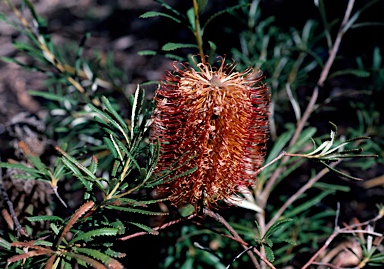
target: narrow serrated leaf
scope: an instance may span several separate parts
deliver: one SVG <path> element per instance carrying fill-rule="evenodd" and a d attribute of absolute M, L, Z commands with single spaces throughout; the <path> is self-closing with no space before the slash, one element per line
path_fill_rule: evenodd
<path fill-rule="evenodd" d="M 132 208 L 128 207 L 112 206 L 106 206 L 107 209 L 117 210 L 121 211 L 134 213 L 138 213 L 146 215 L 168 215 L 168 213 L 160 212 L 156 212 L 139 209 Z"/>
<path fill-rule="evenodd" d="M 73 105 L 76 105 L 77 103 L 78 102 L 74 100 L 67 97 L 69 96 L 62 96 L 55 93 L 48 92 L 38 91 L 29 90 L 28 93 L 33 96 L 43 97 L 44 98 L 48 100 L 60 102 L 64 102 L 64 101 L 68 102 Z"/>
<path fill-rule="evenodd" d="M 119 123 L 119 127 L 120 125 L 127 133 L 128 129 L 127 125 L 125 122 L 122 117 L 118 114 L 116 110 L 112 105 L 109 100 L 104 95 L 102 98 L 102 101 L 106 108 L 108 112 L 112 114 L 113 115 L 115 120 Z"/>
<path fill-rule="evenodd" d="M 207 20 L 202 28 L 202 32 L 207 27 L 212 20 L 219 16 L 223 14 L 228 13 L 237 9 L 251 5 L 247 3 L 248 4 L 241 4 L 227 8 L 218 12 L 213 15 Z"/>
<path fill-rule="evenodd" d="M 102 228 L 98 229 L 95 229 L 91 231 L 84 233 L 74 237 L 69 243 L 70 244 L 72 244 L 78 241 L 82 240 L 91 239 L 92 237 L 101 236 L 113 236 L 117 235 L 118 231 L 118 229 L 116 228 Z"/>
<path fill-rule="evenodd" d="M 140 223 L 132 222 L 127 222 L 142 229 L 150 234 L 154 235 L 158 235 L 159 233 L 158 231 L 154 230 L 148 226 L 144 225 Z"/>
<path fill-rule="evenodd" d="M 63 252 L 63 256 L 71 257 L 76 259 L 78 263 L 84 262 L 85 263 L 92 266 L 95 269 L 108 269 L 106 266 L 96 260 L 84 255 L 79 254 L 71 252 Z"/>
<path fill-rule="evenodd" d="M 58 221 L 62 223 L 63 222 L 65 221 L 61 218 L 57 216 L 53 216 L 45 215 L 43 216 L 39 216 L 27 217 L 27 220 L 31 222 L 49 221 Z"/>
<path fill-rule="evenodd" d="M 105 251 L 105 255 L 106 254 L 111 257 L 118 258 L 122 258 L 126 256 L 126 254 L 124 253 L 115 251 L 109 248 Z"/>
<path fill-rule="evenodd" d="M 118 129 L 128 143 L 130 142 L 127 135 L 127 131 L 124 130 L 111 116 L 97 108 L 91 104 L 88 104 L 88 107 L 95 112 L 101 116 L 101 118 L 103 118 L 108 121 L 108 123 L 112 125 L 114 128 Z M 125 126 L 126 128 L 126 125 Z"/>
<path fill-rule="evenodd" d="M 267 246 L 264 246 L 264 248 L 267 260 L 271 262 L 272 262 L 276 259 L 275 258 L 274 254 L 271 248 Z"/>
<path fill-rule="evenodd" d="M 267 238 L 273 234 L 275 232 L 280 229 L 284 227 L 284 223 L 285 224 L 292 221 L 292 220 L 293 219 L 287 218 L 276 221 L 269 229 L 268 229 L 263 237 L 263 238 Z"/>
<path fill-rule="evenodd" d="M 323 161 L 319 161 L 331 171 L 339 175 L 340 176 L 354 180 L 360 181 L 364 179 L 360 178 L 359 178 L 348 175 L 330 166 Z"/>
<path fill-rule="evenodd" d="M 171 42 L 164 45 L 163 44 L 162 50 L 165 51 L 170 51 L 183 48 L 198 48 L 198 46 L 194 44 L 175 43 L 171 43 Z"/>
<path fill-rule="evenodd" d="M 92 184 L 85 179 L 83 175 L 82 175 L 80 171 L 72 162 L 65 158 L 62 158 L 62 160 L 63 164 L 73 172 L 73 173 L 80 181 L 88 191 L 91 191 L 92 187 Z"/>
<path fill-rule="evenodd" d="M 21 170 L 29 174 L 34 175 L 37 177 L 39 176 L 37 175 L 42 173 L 34 168 L 28 167 L 22 164 L 18 163 L 8 163 L 2 162 L 1 164 L 0 162 L 0 167 L 5 168 L 11 168 Z"/>
<path fill-rule="evenodd" d="M 290 217 L 295 216 L 319 203 L 322 199 L 335 191 L 331 189 L 327 189 L 329 190 L 325 190 L 318 195 L 312 198 L 308 201 L 301 204 L 297 206 L 292 210 L 283 215 L 286 217 Z"/>
<path fill-rule="evenodd" d="M 8 242 L 4 239 L 0 237 L 0 247 L 5 248 L 3 249 L 10 250 L 11 248 L 11 246 L 9 242 Z"/>
<path fill-rule="evenodd" d="M 297 245 L 297 242 L 295 240 L 289 239 L 281 239 L 281 241 L 288 243 L 295 246 Z"/>
<path fill-rule="evenodd" d="M 137 54 L 141 56 L 150 55 L 156 55 L 157 53 L 156 51 L 150 50 L 140 50 L 142 51 L 138 51 Z"/>
<path fill-rule="evenodd" d="M 96 180 L 96 177 L 94 173 L 93 173 L 87 168 L 83 165 L 77 160 L 73 157 L 71 156 L 59 147 L 57 146 L 55 146 L 55 148 L 58 152 L 64 156 L 63 160 L 64 159 L 66 159 L 74 165 L 79 169 L 84 172 L 88 176 L 94 180 Z"/>
<path fill-rule="evenodd" d="M 118 269 L 123 269 L 123 267 L 121 263 L 107 255 L 97 250 L 88 248 L 77 248 L 76 250 L 77 252 L 85 254 L 99 260 L 109 268 Z"/>
<path fill-rule="evenodd" d="M 139 18 L 148 18 L 160 16 L 168 18 L 173 20 L 178 23 L 182 22 L 178 19 L 168 14 L 160 12 L 152 11 L 148 11 L 150 12 L 147 12 L 139 16 Z"/>

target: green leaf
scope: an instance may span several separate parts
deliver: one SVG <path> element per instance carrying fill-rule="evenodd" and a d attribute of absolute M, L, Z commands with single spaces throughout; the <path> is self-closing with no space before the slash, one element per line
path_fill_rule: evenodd
<path fill-rule="evenodd" d="M 93 180 L 95 180 L 97 179 L 96 175 L 83 165 L 77 160 L 71 156 L 59 147 L 55 147 L 56 150 L 60 152 L 63 156 L 63 161 L 66 160 L 74 165 L 83 172 L 87 175 Z"/>
<path fill-rule="evenodd" d="M 33 96 L 43 97 L 44 98 L 48 100 L 60 102 L 68 101 L 71 105 L 76 105 L 78 101 L 68 98 L 67 94 L 65 97 L 56 93 L 46 92 L 41 91 L 37 91 L 29 90 L 28 93 Z"/>
<path fill-rule="evenodd" d="M 165 57 L 169 59 L 175 60 L 181 62 L 185 61 L 187 60 L 183 57 L 181 57 L 177 55 L 169 53 L 164 54 Z"/>
<path fill-rule="evenodd" d="M 373 53 L 373 58 L 372 69 L 377 70 L 380 68 L 382 60 L 382 57 L 380 51 L 380 47 L 375 47 Z"/>
<path fill-rule="evenodd" d="M 266 245 L 271 248 L 273 245 L 272 239 L 271 241 L 269 238 L 264 238 L 264 240 L 263 240 Z"/>
<path fill-rule="evenodd" d="M 116 236 L 118 232 L 118 229 L 116 228 L 101 228 L 99 229 L 95 229 L 91 231 L 84 233 L 74 237 L 69 243 L 70 244 L 72 244 L 78 241 L 83 240 L 91 239 L 92 237 L 99 236 Z"/>
<path fill-rule="evenodd" d="M 115 119 L 124 130 L 124 131 L 128 132 L 128 128 L 127 125 L 120 115 L 117 112 L 108 99 L 104 96 L 103 95 L 102 100 L 103 103 L 106 107 L 107 111 L 113 115 Z"/>
<path fill-rule="evenodd" d="M 139 96 L 140 90 L 139 85 L 138 85 L 135 92 L 132 104 L 131 117 L 131 139 L 133 139 L 135 134 L 136 123 L 140 122 L 139 121 L 139 117 L 141 112 L 141 110 L 143 103 L 143 99 L 145 98 L 145 94 L 143 90 L 142 93 L 141 97 L 140 99 Z"/>
<path fill-rule="evenodd" d="M 118 157 L 118 153 L 117 152 L 114 144 L 111 139 L 105 136 L 103 138 L 104 143 L 107 148 L 111 153 L 115 159 Z"/>
<path fill-rule="evenodd" d="M 369 77 L 370 75 L 370 73 L 369 72 L 365 70 L 351 69 L 343 69 L 345 70 L 340 70 L 333 73 L 329 75 L 328 79 L 343 75 L 353 75 L 359 77 Z"/>
<path fill-rule="evenodd" d="M 91 173 L 96 174 L 98 166 L 98 160 L 95 155 L 92 155 L 91 162 L 90 166 L 89 167 L 89 171 L 90 169 Z"/>
<path fill-rule="evenodd" d="M 117 220 L 111 223 L 108 224 L 117 229 L 118 229 L 118 234 L 124 234 L 125 232 L 125 226 L 123 222 L 118 219 Z"/>
<path fill-rule="evenodd" d="M 270 162 L 280 154 L 288 142 L 289 142 L 293 135 L 295 130 L 293 126 L 286 126 L 289 127 L 288 130 L 280 135 L 279 136 L 275 142 L 266 159 L 265 162 L 267 164 Z"/>
<path fill-rule="evenodd" d="M 351 188 L 348 186 L 344 186 L 340 185 L 330 184 L 322 182 L 317 182 L 312 186 L 316 188 L 328 190 L 331 189 L 335 191 L 348 192 L 349 192 Z"/>
<path fill-rule="evenodd" d="M 79 46 L 77 47 L 75 63 L 75 71 L 76 73 L 81 69 L 82 57 L 81 57 L 83 53 L 84 47 L 87 40 L 90 36 L 90 34 L 88 31 L 82 38 L 80 41 Z M 95 74 L 91 73 L 91 77 L 88 78 L 93 81 L 94 81 L 95 77 Z"/>
<path fill-rule="evenodd" d="M 79 169 L 71 162 L 67 159 L 66 158 L 62 158 L 62 160 L 65 166 L 71 170 L 76 177 L 77 177 L 87 190 L 87 191 L 91 191 L 92 189 L 92 183 L 88 182 L 85 178 L 81 173 Z"/>
<path fill-rule="evenodd" d="M 140 50 L 142 51 L 138 51 L 137 54 L 141 56 L 148 55 L 155 55 L 157 54 L 156 51 L 150 50 Z"/>
<path fill-rule="evenodd" d="M 380 252 L 379 254 L 373 255 L 369 260 L 370 262 L 381 263 L 381 264 L 384 263 L 384 257 Z M 378 266 L 379 266 L 379 264 L 375 265 Z"/>
<path fill-rule="evenodd" d="M 14 63 L 22 67 L 27 70 L 32 71 L 34 71 L 46 73 L 46 71 L 42 69 L 41 69 L 35 65 L 31 65 L 25 64 L 15 59 L 7 57 L 0 57 L 1 60 L 5 62 Z"/>
<path fill-rule="evenodd" d="M 11 248 L 10 243 L 8 242 L 4 239 L 0 237 L 0 247 L 7 249 L 5 250 L 10 250 Z"/>
<path fill-rule="evenodd" d="M 33 17 L 36 21 L 38 23 L 40 22 L 40 18 L 37 14 L 32 3 L 28 0 L 24 0 L 24 2 L 28 7 Z"/>
<path fill-rule="evenodd" d="M 158 2 L 164 7 L 172 12 L 178 16 L 182 17 L 181 16 L 183 15 L 180 13 L 175 9 L 171 6 L 166 3 L 162 0 L 155 0 Z"/>
<path fill-rule="evenodd" d="M 271 236 L 273 233 L 282 228 L 284 228 L 284 224 L 293 220 L 289 218 L 287 218 L 276 221 L 269 229 L 268 229 L 263 237 L 265 239 Z"/>
<path fill-rule="evenodd" d="M 28 160 L 43 174 L 47 174 L 43 172 L 45 172 L 47 168 L 46 166 L 41 160 L 38 156 L 34 156 L 33 153 L 28 153 L 27 156 Z"/>
<path fill-rule="evenodd" d="M 125 206 L 127 205 L 135 207 L 136 206 L 147 207 L 148 204 L 152 204 L 157 203 L 162 201 L 161 199 L 157 200 L 138 201 L 133 199 L 127 198 L 112 198 L 107 200 L 106 200 L 101 203 L 103 205 L 112 205 Z"/>
<path fill-rule="evenodd" d="M 111 257 L 116 258 L 122 258 L 126 256 L 126 254 L 124 253 L 118 252 L 113 250 L 109 248 L 105 251 L 105 254 Z"/>
<path fill-rule="evenodd" d="M 304 211 L 305 211 L 309 209 L 320 202 L 323 198 L 334 192 L 334 191 L 335 190 L 329 189 L 322 192 L 318 195 L 314 197 L 310 200 L 297 206 L 292 210 L 283 215 L 286 217 L 292 217 L 297 215 Z"/>
<path fill-rule="evenodd" d="M 276 259 L 275 258 L 274 254 L 271 248 L 267 246 L 264 246 L 266 257 L 268 261 L 272 262 Z"/>
<path fill-rule="evenodd" d="M 0 162 L 0 167 L 5 168 L 11 168 L 21 170 L 27 173 L 36 176 L 34 177 L 38 177 L 39 173 L 40 174 L 42 173 L 34 168 L 31 168 L 19 163 L 6 163 L 2 162 L 1 164 Z"/>
<path fill-rule="evenodd" d="M 200 14 L 206 6 L 208 2 L 208 0 L 198 0 L 198 10 Z"/>
<path fill-rule="evenodd" d="M 162 48 L 162 50 L 167 51 L 168 51 L 184 48 L 198 48 L 198 46 L 194 44 L 190 44 L 176 43 L 169 43 L 165 44 Z"/>
<path fill-rule="evenodd" d="M 33 244 L 37 246 L 45 246 L 52 247 L 53 245 L 53 243 L 48 241 L 42 240 L 35 240 Z"/>
<path fill-rule="evenodd" d="M 118 116 L 119 120 L 123 122 L 123 127 L 118 124 L 111 116 L 95 107 L 95 106 L 89 103 L 90 104 L 87 104 L 89 108 L 101 116 L 101 118 L 103 118 L 107 120 L 112 126 L 121 132 L 121 133 L 129 145 L 130 141 L 127 135 L 128 131 L 127 127 L 123 120 L 122 120 L 120 116 Z M 98 121 L 101 123 L 102 123 L 102 121 Z M 117 114 L 115 110 L 116 116 Z"/>
<path fill-rule="evenodd" d="M 188 9 L 186 13 L 187 15 L 188 20 L 191 27 L 189 28 L 193 31 L 191 32 L 196 32 L 195 20 L 195 16 L 194 9 L 193 7 L 189 9 Z M 200 32 L 201 32 L 200 28 L 199 31 Z"/>
<path fill-rule="evenodd" d="M 317 129 L 313 127 L 309 127 L 309 128 L 304 129 L 300 135 L 296 143 L 291 147 L 288 150 L 289 153 L 295 153 L 299 151 L 303 148 L 304 144 L 308 142 L 310 139 L 316 133 Z"/>
<path fill-rule="evenodd" d="M 151 228 L 147 226 L 140 223 L 132 222 L 127 222 L 142 229 L 150 234 L 154 235 L 158 235 L 159 233 L 158 231 L 154 230 Z"/>
<path fill-rule="evenodd" d="M 255 221 L 255 223 L 257 231 L 258 236 L 261 238 L 262 234 L 261 232 L 261 228 L 257 221 Z"/>
<path fill-rule="evenodd" d="M 31 222 L 50 221 L 53 222 L 55 221 L 59 221 L 58 222 L 62 223 L 65 221 L 61 218 L 56 216 L 43 215 L 45 216 L 39 216 L 27 217 L 27 220 Z"/>
<path fill-rule="evenodd" d="M 223 14 L 228 13 L 237 9 L 251 5 L 247 3 L 248 4 L 242 4 L 227 8 L 218 12 L 213 15 L 207 20 L 202 28 L 202 31 L 204 31 L 204 30 L 212 20 L 219 16 Z"/>
<path fill-rule="evenodd" d="M 331 172 L 333 172 L 338 175 L 342 177 L 348 178 L 354 180 L 360 181 L 363 179 L 351 176 L 339 171 L 334 168 L 330 166 L 325 162 L 324 161 L 320 161 L 323 165 L 327 167 Z"/>
<path fill-rule="evenodd" d="M 50 223 L 50 227 L 55 234 L 58 235 L 60 232 L 59 228 L 53 223 Z"/>
<path fill-rule="evenodd" d="M 281 239 L 279 240 L 290 244 L 296 246 L 297 244 L 298 243 L 294 240 L 288 239 Z"/>
<path fill-rule="evenodd" d="M 178 23 L 180 23 L 182 22 L 178 19 L 168 14 L 160 12 L 152 11 L 148 11 L 150 12 L 147 12 L 139 16 L 139 18 L 148 18 L 160 16 L 168 18 L 173 20 Z"/>
<path fill-rule="evenodd" d="M 208 42 L 210 46 L 211 50 L 215 51 L 217 48 L 216 44 L 214 42 L 210 41 L 208 41 Z"/>
<path fill-rule="evenodd" d="M 193 173 L 193 172 L 197 171 L 198 167 L 196 165 L 195 167 L 175 176 L 172 177 L 166 180 L 164 180 L 164 177 L 168 176 L 171 172 L 172 171 L 164 171 L 162 172 L 160 173 L 163 175 L 163 172 L 164 172 L 164 176 L 159 177 L 161 178 L 160 179 L 155 181 L 148 184 L 148 187 L 152 187 L 169 182 L 178 178 L 180 178 Z M 178 168 L 174 169 L 177 170 L 177 169 Z"/>
<path fill-rule="evenodd" d="M 67 259 L 70 258 L 76 259 L 77 263 L 78 263 L 87 268 L 88 268 L 87 264 L 93 267 L 94 268 L 100 269 L 104 269 L 108 268 L 102 265 L 104 264 L 102 264 L 96 260 L 84 255 L 79 254 L 71 252 L 63 252 L 62 256 L 66 257 Z M 98 251 L 96 252 L 100 253 L 100 258 L 103 257 L 104 254 Z M 78 250 L 80 249 L 76 249 L 79 251 L 77 252 L 82 252 Z"/>
<path fill-rule="evenodd" d="M 150 211 L 138 209 L 128 207 L 112 206 L 106 206 L 107 209 L 117 210 L 126 212 L 137 213 L 148 215 L 166 215 L 169 213 L 157 212 Z"/>
<path fill-rule="evenodd" d="M 101 261 L 102 261 L 103 264 L 107 265 L 107 268 L 123 268 L 123 267 L 118 261 L 103 253 L 97 250 L 92 249 L 88 248 L 77 248 L 76 250 L 77 252 L 85 254 Z"/>

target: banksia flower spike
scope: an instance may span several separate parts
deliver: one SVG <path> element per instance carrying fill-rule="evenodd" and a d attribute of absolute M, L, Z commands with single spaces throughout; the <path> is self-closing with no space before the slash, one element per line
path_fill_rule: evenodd
<path fill-rule="evenodd" d="M 195 69 L 189 66 L 178 63 L 173 64 L 174 72 L 168 72 L 163 82 L 159 85 L 155 97 L 155 110 L 153 116 L 151 139 L 153 143 L 160 142 L 160 155 L 156 170 L 159 172 L 174 169 L 172 176 L 176 177 L 164 185 L 164 190 L 170 193 L 170 199 L 176 206 L 190 203 L 197 208 L 202 206 L 209 207 L 216 204 L 218 200 L 228 199 L 237 192 L 238 186 L 249 186 L 256 183 L 256 175 L 263 162 L 268 134 L 268 111 L 269 99 L 268 88 L 261 82 L 262 78 L 261 73 L 250 68 L 242 72 L 234 72 L 235 64 L 226 65 L 222 58 L 219 67 L 215 68 L 206 63 L 197 63 Z M 185 171 L 194 171 L 189 174 Z"/>

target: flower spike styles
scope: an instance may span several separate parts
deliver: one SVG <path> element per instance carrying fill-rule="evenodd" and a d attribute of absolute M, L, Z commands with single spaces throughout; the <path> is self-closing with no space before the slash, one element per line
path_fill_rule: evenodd
<path fill-rule="evenodd" d="M 228 199 L 237 192 L 238 186 L 250 186 L 256 183 L 257 170 L 263 163 L 268 135 L 268 117 L 269 95 L 267 86 L 261 82 L 262 78 L 261 72 L 250 68 L 242 72 L 234 72 L 235 64 L 225 64 L 225 59 L 220 58 L 219 67 L 215 68 L 207 63 L 196 63 L 195 68 L 178 63 L 173 63 L 174 71 L 168 73 L 156 91 L 155 100 L 156 107 L 153 116 L 152 130 L 150 136 L 152 143 L 160 143 L 160 154 L 156 170 L 158 172 L 172 170 L 171 176 L 175 178 L 164 184 L 164 190 L 170 194 L 170 199 L 176 206 L 191 203 L 195 208 L 215 206 L 218 200 Z"/>

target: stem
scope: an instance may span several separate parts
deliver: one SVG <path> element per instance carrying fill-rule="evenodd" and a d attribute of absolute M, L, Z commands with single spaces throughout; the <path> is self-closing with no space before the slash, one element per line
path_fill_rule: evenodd
<path fill-rule="evenodd" d="M 327 173 L 330 171 L 326 168 L 322 170 L 311 179 L 294 194 L 291 196 L 277 212 L 273 217 L 268 223 L 266 226 L 266 230 L 268 230 L 280 217 L 288 207 L 290 205 L 299 198 L 299 196 L 309 189 L 321 178 Z M 331 164 L 332 168 L 333 167 L 339 163 L 340 161 L 339 162 Z"/>
<path fill-rule="evenodd" d="M 246 250 L 249 246 L 249 244 L 244 241 L 228 222 L 222 217 L 217 213 L 215 213 L 208 209 L 204 208 L 203 211 L 204 214 L 214 219 L 224 225 L 225 227 L 231 234 L 236 240 L 237 242 L 241 243 L 242 247 Z M 253 248 L 253 252 L 255 252 L 270 268 L 275 269 L 275 267 L 255 248 Z M 247 253 L 253 262 L 255 266 L 255 268 L 260 268 L 259 264 L 253 255 L 252 251 L 248 250 Z"/>
<path fill-rule="evenodd" d="M 189 220 L 197 216 L 197 213 L 195 213 L 187 217 L 178 219 L 164 224 L 158 227 L 153 228 L 152 230 L 157 231 L 162 230 L 166 228 L 184 221 Z M 118 239 L 123 241 L 136 237 L 148 234 L 151 234 L 148 232 L 137 232 L 137 233 L 126 236 Z"/>
<path fill-rule="evenodd" d="M 197 0 L 193 0 L 193 4 L 195 21 L 195 26 L 194 33 L 197 43 L 202 63 L 204 63 L 206 62 L 205 57 L 203 50 L 202 43 L 202 37 L 200 32 L 199 15 L 198 5 Z"/>
<path fill-rule="evenodd" d="M 343 36 L 345 32 L 344 27 L 347 23 L 350 17 L 353 7 L 355 0 L 349 0 L 347 8 L 345 14 L 334 43 L 329 53 L 329 56 L 325 65 L 321 73 L 318 81 L 315 87 L 310 100 L 305 111 L 301 120 L 297 123 L 297 127 L 293 136 L 288 146 L 289 147 L 293 146 L 297 141 L 315 106 L 319 93 L 319 89 L 323 85 L 325 81 L 328 76 L 331 67 L 334 62 L 337 53 Z M 278 178 L 286 167 L 282 166 L 277 168 L 268 181 L 265 187 L 261 192 L 257 194 L 257 200 L 258 206 L 264 209 L 270 194 Z M 265 233 L 265 217 L 262 213 L 257 215 L 258 221 L 263 233 Z M 281 164 L 285 164 L 290 156 L 284 156 L 281 161 Z"/>
<path fill-rule="evenodd" d="M 327 248 L 337 235 L 342 234 L 346 234 L 350 233 L 354 234 L 359 233 L 366 233 L 381 237 L 383 236 L 382 234 L 369 232 L 370 231 L 360 229 L 358 230 L 351 230 L 351 228 L 360 227 L 367 225 L 373 222 L 375 222 L 383 217 L 384 216 L 379 214 L 374 218 L 365 222 L 352 225 L 349 226 L 341 229 L 337 227 L 336 226 L 334 231 L 324 244 L 310 259 L 302 268 L 302 269 L 306 269 L 307 268 L 312 264 L 313 264 L 315 260 L 321 253 L 323 251 Z"/>
<path fill-rule="evenodd" d="M 121 174 L 119 182 L 117 183 L 116 184 L 112 191 L 104 198 L 104 201 L 110 199 L 120 186 L 121 184 L 124 180 L 126 174 L 129 168 L 130 164 L 130 160 L 129 158 L 126 162 L 126 163 Z"/>

